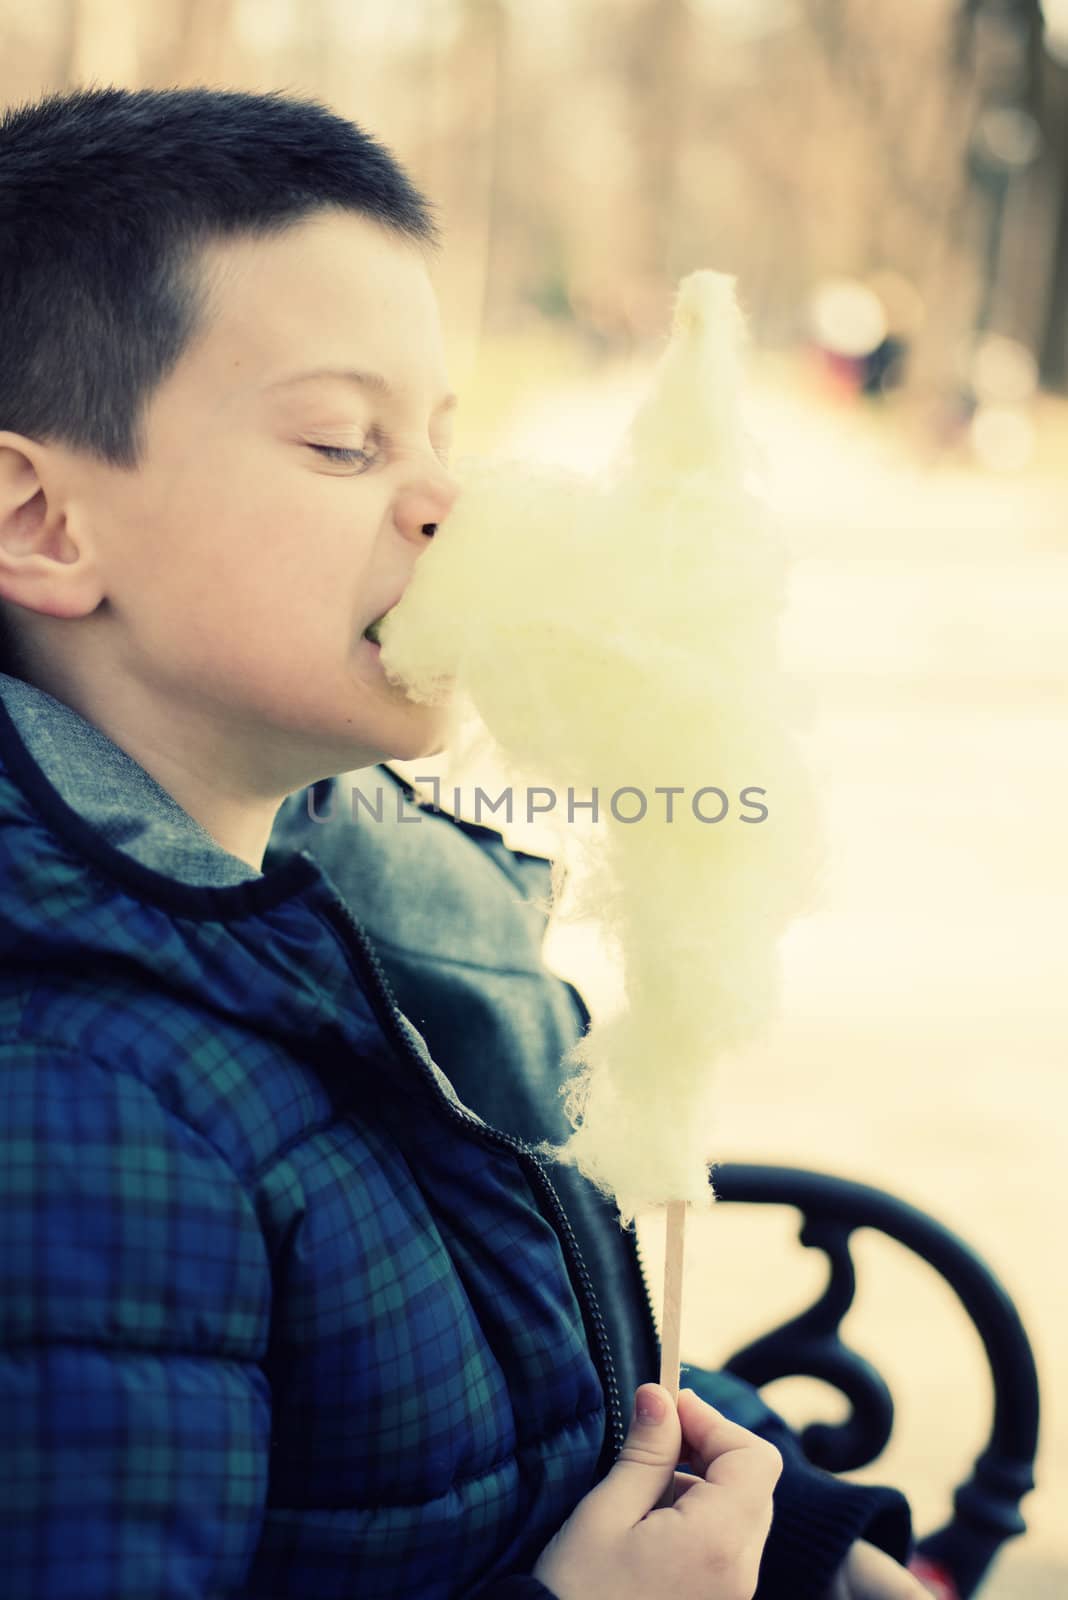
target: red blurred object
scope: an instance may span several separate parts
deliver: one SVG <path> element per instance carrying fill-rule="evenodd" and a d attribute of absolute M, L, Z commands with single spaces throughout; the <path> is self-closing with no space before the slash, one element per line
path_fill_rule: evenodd
<path fill-rule="evenodd" d="M 945 1569 L 918 1555 L 909 1563 L 908 1570 L 920 1581 L 928 1587 L 936 1600 L 961 1600 L 954 1581 Z"/>
<path fill-rule="evenodd" d="M 859 392 L 862 380 L 862 364 L 859 359 L 829 349 L 812 341 L 807 347 L 810 362 L 817 379 L 832 402 L 838 401 L 849 402 L 855 400 Z"/>

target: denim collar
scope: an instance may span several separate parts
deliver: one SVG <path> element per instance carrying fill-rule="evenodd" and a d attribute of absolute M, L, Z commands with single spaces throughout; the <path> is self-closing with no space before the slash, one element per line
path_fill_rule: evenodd
<path fill-rule="evenodd" d="M 264 875 L 222 847 L 138 762 L 74 709 L 35 686 L 0 671 L 0 697 L 29 755 L 61 797 L 112 845 L 144 865 L 178 881 L 196 886 L 223 887 L 260 878 Z"/>

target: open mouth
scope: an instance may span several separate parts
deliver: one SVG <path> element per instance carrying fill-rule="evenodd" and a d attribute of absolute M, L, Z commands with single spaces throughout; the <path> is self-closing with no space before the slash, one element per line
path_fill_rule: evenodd
<path fill-rule="evenodd" d="M 374 621 L 365 629 L 363 637 L 375 644 L 380 646 L 379 630 L 388 612 Z"/>

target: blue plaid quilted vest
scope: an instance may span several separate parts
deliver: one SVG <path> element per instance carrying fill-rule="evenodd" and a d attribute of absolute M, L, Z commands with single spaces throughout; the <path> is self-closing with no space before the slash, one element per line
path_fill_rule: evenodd
<path fill-rule="evenodd" d="M 571 1229 L 544 1166 L 521 1139 L 496 1131 L 461 1103 L 394 999 L 371 941 L 311 853 L 269 850 L 261 875 L 222 851 L 124 752 L 50 696 L 21 701 L 17 724 L 0 696 L 0 1230 L 0 1542 L 5 1600 L 57 1600 L 89 1593 L 124 1600 L 246 1596 L 248 1600 L 431 1600 L 492 1594 L 495 1579 L 523 1572 L 616 1454 L 621 1424 L 609 1349 Z M 61 794 L 42 771 L 42 755 L 61 746 L 92 788 L 92 805 Z"/>

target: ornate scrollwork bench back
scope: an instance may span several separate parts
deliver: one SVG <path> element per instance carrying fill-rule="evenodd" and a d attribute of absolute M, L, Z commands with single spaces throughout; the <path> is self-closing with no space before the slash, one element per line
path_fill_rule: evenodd
<path fill-rule="evenodd" d="M 756 1387 L 798 1374 L 818 1378 L 838 1389 L 848 1401 L 851 1414 L 840 1424 L 812 1423 L 799 1436 L 809 1461 L 832 1472 L 850 1471 L 873 1462 L 888 1443 L 895 1413 L 890 1390 L 877 1369 L 840 1339 L 840 1326 L 855 1297 L 856 1275 L 850 1251 L 851 1234 L 863 1227 L 887 1234 L 926 1261 L 949 1284 L 978 1331 L 989 1365 L 993 1388 L 993 1418 L 988 1442 L 978 1457 L 971 1476 L 955 1490 L 951 1520 L 917 1542 L 916 1570 L 948 1578 L 961 1600 L 974 1595 L 1004 1541 L 1026 1530 L 1018 1502 L 1034 1486 L 1033 1467 L 1038 1442 L 1039 1388 L 1032 1348 L 1014 1303 L 989 1266 L 961 1238 L 921 1210 L 880 1189 L 854 1181 L 797 1168 L 724 1162 L 711 1168 L 712 1184 L 720 1201 L 792 1206 L 802 1213 L 801 1243 L 825 1251 L 831 1269 L 826 1291 L 811 1308 L 735 1353 L 723 1367 Z"/>

